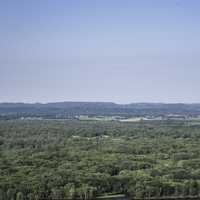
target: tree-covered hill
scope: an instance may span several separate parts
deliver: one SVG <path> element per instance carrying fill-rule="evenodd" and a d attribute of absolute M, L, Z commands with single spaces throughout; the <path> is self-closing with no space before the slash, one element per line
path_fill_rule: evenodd
<path fill-rule="evenodd" d="M 0 116 L 3 117 L 17 118 L 22 117 L 33 117 L 56 118 L 66 118 L 73 117 L 77 115 L 102 115 L 111 116 L 115 115 L 126 116 L 144 116 L 148 115 L 153 116 L 160 116 L 172 114 L 174 115 L 195 116 L 200 116 L 200 104 L 174 104 L 152 103 L 143 103 L 121 104 L 117 104 L 109 102 L 58 102 L 56 103 L 48 103 L 44 104 L 38 103 L 33 104 L 17 103 L 0 103 Z"/>

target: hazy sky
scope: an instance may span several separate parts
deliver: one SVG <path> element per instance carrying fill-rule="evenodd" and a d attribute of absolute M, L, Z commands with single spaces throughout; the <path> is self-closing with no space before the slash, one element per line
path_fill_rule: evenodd
<path fill-rule="evenodd" d="M 121 103 L 136 102 L 200 102 L 200 0 L 93 0 L 0 0 L 0 102 L 20 101 L 27 102 L 74 101 L 112 101 Z"/>

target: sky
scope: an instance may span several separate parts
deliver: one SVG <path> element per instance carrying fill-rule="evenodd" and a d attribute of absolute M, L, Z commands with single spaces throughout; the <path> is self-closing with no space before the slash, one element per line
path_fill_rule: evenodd
<path fill-rule="evenodd" d="M 189 103 L 200 102 L 200 0 L 55 0 L 0 0 L 0 102 L 44 102 L 67 101 L 110 101 L 118 103 L 143 102 L 164 102 L 169 103 L 180 102 Z"/>

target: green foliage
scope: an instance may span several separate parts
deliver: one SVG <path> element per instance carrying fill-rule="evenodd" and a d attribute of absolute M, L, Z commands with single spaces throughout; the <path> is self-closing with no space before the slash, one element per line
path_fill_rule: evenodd
<path fill-rule="evenodd" d="M 196 196 L 200 195 L 200 125 L 194 125 L 189 122 L 168 121 L 131 123 L 107 122 L 82 122 L 74 120 L 59 121 L 59 120 L 13 120 L 0 122 L 0 200 L 20 200 L 27 199 L 32 200 L 42 198 L 71 198 L 92 199 L 97 196 L 104 194 L 118 194 L 120 193 L 139 198 L 147 197 L 180 196 Z"/>
<path fill-rule="evenodd" d="M 18 192 L 16 195 L 16 200 L 23 200 L 23 196 L 22 192 Z"/>

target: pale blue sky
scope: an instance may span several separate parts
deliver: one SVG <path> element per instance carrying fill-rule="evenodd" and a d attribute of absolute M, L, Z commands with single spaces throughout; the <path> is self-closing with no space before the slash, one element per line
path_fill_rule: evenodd
<path fill-rule="evenodd" d="M 139 102 L 200 102 L 200 11 L 200 0 L 93 0 L 0 0 L 0 102 L 20 102 L 79 101 L 111 101 L 120 103 Z"/>

